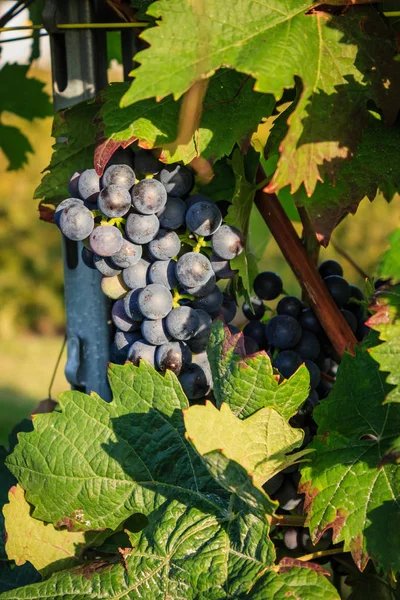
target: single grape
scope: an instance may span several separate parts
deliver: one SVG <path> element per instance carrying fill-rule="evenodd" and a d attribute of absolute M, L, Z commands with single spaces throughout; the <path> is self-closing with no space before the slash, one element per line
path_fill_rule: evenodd
<path fill-rule="evenodd" d="M 163 165 L 151 152 L 143 149 L 139 149 L 135 154 L 135 168 L 138 173 L 145 175 L 154 175 L 159 172 Z"/>
<path fill-rule="evenodd" d="M 134 243 L 143 245 L 152 241 L 155 238 L 160 228 L 159 218 L 155 215 L 141 215 L 136 213 L 132 213 L 128 215 L 125 227 L 125 231 L 128 238 L 130 240 Z"/>
<path fill-rule="evenodd" d="M 242 310 L 244 315 L 249 321 L 256 320 L 260 320 L 264 315 L 265 311 L 265 307 L 264 303 L 261 299 L 256 297 L 251 297 L 251 304 L 253 308 L 252 311 L 250 306 L 247 302 L 243 303 Z"/>
<path fill-rule="evenodd" d="M 92 251 L 84 246 L 82 248 L 81 257 L 83 262 L 88 268 L 92 269 L 96 269 L 94 262 L 94 256 L 95 256 Z"/>
<path fill-rule="evenodd" d="M 134 244 L 124 239 L 123 244 L 120 250 L 116 253 L 111 256 L 110 259 L 116 266 L 124 269 L 133 266 L 137 264 L 141 258 L 142 254 L 142 246 Z"/>
<path fill-rule="evenodd" d="M 343 269 L 341 265 L 337 261 L 333 260 L 326 260 L 319 265 L 318 269 L 320 276 L 324 279 L 330 275 L 334 275 L 343 276 Z"/>
<path fill-rule="evenodd" d="M 342 306 L 343 304 L 347 303 L 350 297 L 350 287 L 347 281 L 342 277 L 338 275 L 330 275 L 324 279 L 324 282 L 327 287 L 330 294 L 335 302 L 338 306 Z"/>
<path fill-rule="evenodd" d="M 192 355 L 187 345 L 183 342 L 173 341 L 175 342 L 169 342 L 158 347 L 156 351 L 156 363 L 158 368 L 162 371 L 170 370 L 177 375 L 184 371 L 191 362 Z"/>
<path fill-rule="evenodd" d="M 216 276 L 220 279 L 231 279 L 239 272 L 236 270 L 232 270 L 230 266 L 230 262 L 228 260 L 222 259 L 214 253 L 213 254 L 210 259 L 211 264 L 214 272 Z"/>
<path fill-rule="evenodd" d="M 265 325 L 259 321 L 251 321 L 247 323 L 243 329 L 243 334 L 247 337 L 253 339 L 257 344 L 260 349 L 266 347 Z"/>
<path fill-rule="evenodd" d="M 303 361 L 300 355 L 296 352 L 292 350 L 285 350 L 280 352 L 279 352 L 273 362 L 273 366 L 287 379 L 293 375 L 301 365 Z"/>
<path fill-rule="evenodd" d="M 176 268 L 176 262 L 172 260 L 160 261 L 153 262 L 150 266 L 148 274 L 150 283 L 159 284 L 163 285 L 169 289 L 173 289 L 178 286 L 178 281 L 175 274 Z"/>
<path fill-rule="evenodd" d="M 129 348 L 140 338 L 140 332 L 128 333 L 120 331 L 117 331 L 114 338 L 114 341 L 111 348 L 111 358 L 112 362 L 119 364 L 124 364 L 128 357 Z"/>
<path fill-rule="evenodd" d="M 203 369 L 207 377 L 208 384 L 212 389 L 212 376 L 210 363 L 208 357 L 207 352 L 203 351 L 199 353 L 194 353 L 192 356 L 192 364 L 197 365 Z"/>
<path fill-rule="evenodd" d="M 166 319 L 166 325 L 169 332 L 172 337 L 178 340 L 183 341 L 189 340 L 191 338 L 197 333 L 200 325 L 200 319 L 197 313 L 197 311 L 190 307 L 186 306 L 181 306 L 170 311 Z"/>
<path fill-rule="evenodd" d="M 276 493 L 281 486 L 284 480 L 284 475 L 280 472 L 279 472 L 269 479 L 263 486 L 264 491 L 270 496 Z"/>
<path fill-rule="evenodd" d="M 54 216 L 54 221 L 59 228 L 60 224 L 60 218 L 62 213 L 64 209 L 68 209 L 73 206 L 76 205 L 84 206 L 84 202 L 82 200 L 75 197 L 71 197 L 64 200 L 59 204 L 57 206 L 55 209 Z"/>
<path fill-rule="evenodd" d="M 212 237 L 212 246 L 213 250 L 217 255 L 226 260 L 231 260 L 240 255 L 244 248 L 244 243 L 243 234 L 235 227 L 228 225 L 222 225 Z"/>
<path fill-rule="evenodd" d="M 300 543 L 299 539 L 300 537 L 298 528 L 290 527 L 285 529 L 283 537 L 283 542 L 286 548 L 291 551 L 300 551 Z"/>
<path fill-rule="evenodd" d="M 286 296 L 278 302 L 277 309 L 277 314 L 284 314 L 292 317 L 296 319 L 300 318 L 303 308 L 302 302 L 297 298 L 293 296 Z"/>
<path fill-rule="evenodd" d="M 133 290 L 132 290 L 127 293 L 124 299 L 124 307 L 126 314 L 127 312 L 128 317 L 135 321 L 142 322 L 144 317 L 140 309 L 138 302 L 139 295 L 144 288 L 138 288 Z"/>
<path fill-rule="evenodd" d="M 184 290 L 186 293 L 191 295 L 197 298 L 201 298 L 210 294 L 214 289 L 216 282 L 216 277 L 214 273 L 211 273 L 210 278 L 206 282 L 193 287 L 185 287 Z"/>
<path fill-rule="evenodd" d="M 102 182 L 102 186 L 105 188 L 109 186 L 114 186 L 122 187 L 126 189 L 130 189 L 135 183 L 136 178 L 133 169 L 129 165 L 125 164 L 114 164 L 107 167 L 103 175 Z"/>
<path fill-rule="evenodd" d="M 310 376 L 310 385 L 312 389 L 313 389 L 317 388 L 321 380 L 321 374 L 320 370 L 317 365 L 313 361 L 309 360 L 304 360 L 305 364 L 309 372 Z"/>
<path fill-rule="evenodd" d="M 166 328 L 165 319 L 155 319 L 157 320 L 144 319 L 141 326 L 141 329 L 143 337 L 148 343 L 155 345 L 160 345 L 165 344 L 170 341 L 171 338 Z"/>
<path fill-rule="evenodd" d="M 161 319 L 167 316 L 170 312 L 172 308 L 172 296 L 168 288 L 159 284 L 149 284 L 141 291 L 138 297 L 138 305 L 141 312 L 145 318 L 152 319 Z"/>
<path fill-rule="evenodd" d="M 199 319 L 199 325 L 194 336 L 187 341 L 187 343 L 191 350 L 195 353 L 200 353 L 204 351 L 207 347 L 211 330 L 212 320 L 209 314 L 201 309 L 197 309 L 196 313 Z"/>
<path fill-rule="evenodd" d="M 184 225 L 185 221 L 185 217 L 187 208 L 186 203 L 181 199 L 179 198 L 169 197 L 165 206 L 157 215 L 160 221 L 160 225 L 163 229 L 174 230 L 178 229 Z"/>
<path fill-rule="evenodd" d="M 214 203 L 201 201 L 194 204 L 188 209 L 186 216 L 186 225 L 191 232 L 203 237 L 213 235 L 220 227 L 222 223 L 222 216 L 218 207 Z"/>
<path fill-rule="evenodd" d="M 87 200 L 92 203 L 96 202 L 98 195 L 100 191 L 100 181 L 95 169 L 86 169 L 80 174 L 78 182 L 78 189 L 79 195 L 83 200 Z"/>
<path fill-rule="evenodd" d="M 341 309 L 341 312 L 353 333 L 356 333 L 358 326 L 358 322 L 357 318 L 354 313 L 350 311 L 345 309 Z"/>
<path fill-rule="evenodd" d="M 206 296 L 200 298 L 196 298 L 193 303 L 194 308 L 203 310 L 212 315 L 216 314 L 219 312 L 223 302 L 223 296 L 221 291 L 216 285 L 212 292 Z"/>
<path fill-rule="evenodd" d="M 277 315 L 268 321 L 266 328 L 266 337 L 269 344 L 279 349 L 284 350 L 292 348 L 298 344 L 302 334 L 302 330 L 298 322 L 298 321 L 287 315 Z"/>
<path fill-rule="evenodd" d="M 213 273 L 210 261 L 202 254 L 194 252 L 188 252 L 179 258 L 176 267 L 176 274 L 179 281 L 184 288 L 192 288 L 199 285 L 205 284 Z"/>
<path fill-rule="evenodd" d="M 121 147 L 116 150 L 112 155 L 105 167 L 105 171 L 110 165 L 127 165 L 133 168 L 134 156 L 132 151 L 132 147 L 129 146 L 125 149 Z"/>
<path fill-rule="evenodd" d="M 71 197 L 75 198 L 79 197 L 79 191 L 78 186 L 79 178 L 82 172 L 83 171 L 76 171 L 71 177 L 68 184 L 68 190 L 71 196 Z"/>
<path fill-rule="evenodd" d="M 198 400 L 203 398 L 208 395 L 211 389 L 209 381 L 209 374 L 199 365 L 191 363 L 182 375 L 180 375 L 179 380 L 185 394 L 189 400 Z"/>
<path fill-rule="evenodd" d="M 189 193 L 193 186 L 194 182 L 193 174 L 191 170 L 182 165 L 174 163 L 174 164 L 164 165 L 157 175 L 157 179 L 165 188 L 168 195 L 181 197 Z"/>
<path fill-rule="evenodd" d="M 314 312 L 310 309 L 304 309 L 300 316 L 299 322 L 302 328 L 306 330 L 310 331 L 316 335 L 320 334 L 322 332 L 322 328 L 318 319 Z"/>
<path fill-rule="evenodd" d="M 243 340 L 244 342 L 244 347 L 246 356 L 249 356 L 259 352 L 260 348 L 257 343 L 253 338 L 251 338 L 244 336 Z"/>
<path fill-rule="evenodd" d="M 112 308 L 111 315 L 112 321 L 116 328 L 121 331 L 126 333 L 135 331 L 140 328 L 140 322 L 134 321 L 127 316 L 124 306 L 124 299 L 119 299 L 114 303 Z"/>
<path fill-rule="evenodd" d="M 358 300 L 361 301 L 365 300 L 364 294 L 360 288 L 351 284 L 350 285 L 350 298 L 353 298 Z"/>
<path fill-rule="evenodd" d="M 283 284 L 281 278 L 275 272 L 266 271 L 258 274 L 254 282 L 254 290 L 256 295 L 264 300 L 273 300 L 277 298 L 282 292 L 283 288 Z"/>
<path fill-rule="evenodd" d="M 152 345 L 145 341 L 146 340 L 140 339 L 142 340 L 135 341 L 130 348 L 128 354 L 128 360 L 132 362 L 134 365 L 139 366 L 140 360 L 145 360 L 151 364 L 151 366 L 155 367 L 155 356 L 156 346 Z"/>
<path fill-rule="evenodd" d="M 225 322 L 225 323 L 229 323 L 236 317 L 237 307 L 235 299 L 223 292 L 223 299 L 222 304 L 220 310 Z"/>
<path fill-rule="evenodd" d="M 73 204 L 60 211 L 59 223 L 59 227 L 63 234 L 69 239 L 73 241 L 79 241 L 83 240 L 89 236 L 93 230 L 94 226 L 94 219 L 92 213 L 84 206 L 80 204 Z"/>
<path fill-rule="evenodd" d="M 321 349 L 320 344 L 317 337 L 311 332 L 304 330 L 301 337 L 300 341 L 295 348 L 295 351 L 300 355 L 303 360 L 305 359 L 314 360 L 319 356 Z"/>
<path fill-rule="evenodd" d="M 189 196 L 185 201 L 188 209 L 194 204 L 200 202 L 204 202 L 213 203 L 213 200 L 212 200 L 208 197 L 202 194 L 198 193 Z"/>
<path fill-rule="evenodd" d="M 300 538 L 301 544 L 303 548 L 306 553 L 312 553 L 327 550 L 332 543 L 332 529 L 326 530 L 322 535 L 318 542 L 314 545 L 311 540 L 309 532 L 306 528 L 301 531 Z"/>
<path fill-rule="evenodd" d="M 103 276 L 101 280 L 101 288 L 103 293 L 109 298 L 115 300 L 122 298 L 126 295 L 129 290 L 124 283 L 121 275 L 117 275 L 111 277 Z"/>
<path fill-rule="evenodd" d="M 149 243 L 148 248 L 150 255 L 156 260 L 169 260 L 177 256 L 181 248 L 181 243 L 179 237 L 176 233 L 177 232 L 160 229 L 156 237 Z"/>
<path fill-rule="evenodd" d="M 90 247 L 95 254 L 104 257 L 109 257 L 120 251 L 123 245 L 123 238 L 121 232 L 115 227 L 107 225 L 108 226 L 100 226 L 95 228 L 90 235 L 89 242 Z"/>
<path fill-rule="evenodd" d="M 297 493 L 297 489 L 294 485 L 290 479 L 286 478 L 283 484 L 278 491 L 274 494 L 274 498 L 279 502 L 281 509 L 289 511 L 297 507 L 303 499 L 303 496 Z"/>
<path fill-rule="evenodd" d="M 122 276 L 125 283 L 132 291 L 139 288 L 143 288 L 147 285 L 148 281 L 148 276 L 150 265 L 150 263 L 146 260 L 142 258 L 135 265 L 127 268 L 122 271 Z"/>
<path fill-rule="evenodd" d="M 129 190 L 124 187 L 113 184 L 102 189 L 98 197 L 98 209 L 105 215 L 111 218 L 120 218 L 126 215 L 129 211 L 131 207 L 131 196 Z"/>
<path fill-rule="evenodd" d="M 357 329 L 356 336 L 357 340 L 362 341 L 363 339 L 367 337 L 371 330 L 365 323 L 361 322 L 360 322 Z"/>
<path fill-rule="evenodd" d="M 93 254 L 94 258 L 94 265 L 102 275 L 109 277 L 116 276 L 121 274 L 121 269 L 116 267 L 112 262 L 110 258 L 106 258 Z"/>
<path fill-rule="evenodd" d="M 132 190 L 132 203 L 134 207 L 139 213 L 147 215 L 159 213 L 163 209 L 167 201 L 167 194 L 165 189 L 161 183 L 154 179 L 144 179 L 135 185 Z"/>

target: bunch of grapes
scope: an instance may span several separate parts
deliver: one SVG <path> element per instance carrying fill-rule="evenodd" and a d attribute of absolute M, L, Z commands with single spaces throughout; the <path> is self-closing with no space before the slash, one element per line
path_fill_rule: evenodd
<path fill-rule="evenodd" d="M 134 163 L 125 157 L 107 166 L 101 180 L 93 168 L 75 173 L 68 184 L 71 197 L 60 203 L 55 212 L 55 221 L 65 236 L 71 240 L 84 242 L 83 260 L 102 274 L 101 289 L 114 302 L 111 315 L 115 330 L 111 354 L 112 361 L 122 364 L 128 359 L 137 365 L 144 358 L 160 371 L 171 370 L 177 375 L 188 398 L 193 401 L 203 398 L 212 391 L 212 378 L 206 350 L 213 318 L 222 315 L 228 324 L 236 315 L 236 302 L 217 287 L 217 280 L 234 278 L 236 272 L 230 268 L 230 262 L 244 250 L 243 235 L 237 228 L 224 223 L 227 203 L 215 203 L 208 197 L 195 193 L 190 196 L 194 183 L 193 171 L 179 164 L 163 165 L 149 152 L 140 150 L 135 153 Z"/>

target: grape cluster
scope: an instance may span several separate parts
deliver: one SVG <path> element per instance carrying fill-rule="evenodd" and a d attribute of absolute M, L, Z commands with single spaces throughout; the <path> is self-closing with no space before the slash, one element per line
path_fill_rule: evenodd
<path fill-rule="evenodd" d="M 265 301 L 277 300 L 283 290 L 282 279 L 275 273 L 266 271 L 259 274 L 254 281 L 254 290 L 257 295 L 252 300 L 252 308 L 246 302 L 241 309 L 248 321 L 243 330 L 246 349 L 252 344 L 254 351 L 264 350 L 270 355 L 273 365 L 284 378 L 289 378 L 304 363 L 308 369 L 310 376 L 310 393 L 304 404 L 290 422 L 293 427 L 302 428 L 304 432 L 303 448 L 309 444 L 318 429 L 313 418 L 313 410 L 328 394 L 332 387 L 338 366 L 338 358 L 316 315 L 304 302 L 293 296 L 283 296 L 277 304 L 276 312 L 266 313 Z M 327 260 L 319 265 L 319 272 L 325 283 L 328 290 L 357 339 L 362 340 L 369 331 L 364 322 L 366 318 L 363 293 L 359 288 L 350 284 L 344 279 L 342 266 L 334 260 Z M 289 512 L 302 513 L 304 496 L 298 493 L 300 474 L 297 466 L 291 466 L 271 478 L 264 486 L 265 491 L 274 499 L 279 502 L 279 511 L 284 514 Z M 330 529 L 323 535 L 318 544 L 314 547 L 306 529 L 296 527 L 286 529 L 282 540 L 285 548 L 293 552 L 310 553 L 328 548 L 332 542 Z"/>
<path fill-rule="evenodd" d="M 191 193 L 194 183 L 193 171 L 180 164 L 163 165 L 150 152 L 138 150 L 131 161 L 125 153 L 106 168 L 101 179 L 93 168 L 72 175 L 69 186 L 71 197 L 60 203 L 55 212 L 55 221 L 65 236 L 71 240 L 84 242 L 83 260 L 102 274 L 101 289 L 114 302 L 111 315 L 115 331 L 111 354 L 113 362 L 122 363 L 129 360 L 136 364 L 144 358 L 160 371 L 171 370 L 177 375 L 189 400 L 196 401 L 208 395 L 212 388 L 212 379 L 206 351 L 212 320 L 221 314 L 228 324 L 236 315 L 236 302 L 217 287 L 217 280 L 234 278 L 236 272 L 230 268 L 230 261 L 242 252 L 244 245 L 242 233 L 236 228 L 224 223 L 226 202 L 215 203 L 203 194 Z"/>

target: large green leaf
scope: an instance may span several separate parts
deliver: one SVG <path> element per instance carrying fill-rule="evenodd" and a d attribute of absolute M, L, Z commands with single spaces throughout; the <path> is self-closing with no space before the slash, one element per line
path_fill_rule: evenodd
<path fill-rule="evenodd" d="M 68 182 L 73 173 L 79 170 L 92 167 L 95 148 L 96 130 L 94 119 L 98 111 L 97 103 L 81 103 L 56 115 L 54 122 L 52 136 L 61 139 L 56 142 L 50 164 L 45 170 L 45 174 L 40 185 L 36 190 L 34 197 L 45 203 L 57 204 L 70 195 L 68 191 Z"/>
<path fill-rule="evenodd" d="M 180 498 L 188 504 L 205 505 L 209 512 L 220 510 L 221 500 L 226 494 L 209 476 L 199 457 L 185 439 L 182 410 L 189 406 L 176 377 L 170 371 L 163 377 L 147 364 L 143 362 L 140 367 L 110 365 L 109 376 L 114 401 L 107 403 L 94 394 L 90 396 L 75 391 L 62 394 L 59 401 L 59 411 L 35 416 L 33 433 L 20 435 L 18 444 L 13 453 L 7 460 L 7 465 L 26 492 L 26 498 L 35 508 L 33 516 L 38 519 L 83 530 L 106 528 L 114 529 L 134 512 L 149 513 L 168 497 Z M 212 493 L 218 494 L 213 500 Z"/>
<path fill-rule="evenodd" d="M 301 0 L 253 2 L 246 0 L 234 3 L 227 12 L 224 0 L 208 0 L 200 5 L 184 0 L 160 0 L 149 7 L 148 14 L 160 19 L 157 26 L 146 30 L 140 35 L 150 45 L 135 57 L 141 65 L 133 71 L 134 79 L 123 100 L 125 106 L 150 97 L 161 99 L 172 93 L 177 99 L 197 80 L 210 76 L 219 68 L 227 65 L 256 79 L 255 89 L 281 98 L 284 89 L 293 87 L 296 75 L 301 78 L 302 90 L 299 101 L 291 117 L 290 130 L 282 145 L 282 155 L 272 185 L 275 190 L 290 184 L 294 192 L 304 180 L 308 195 L 312 193 L 318 180 L 334 176 L 342 162 L 351 157 L 358 141 L 367 99 L 372 98 L 392 122 L 396 116 L 399 104 L 396 80 L 400 67 L 395 58 L 397 48 L 375 9 L 361 8 L 350 9 L 343 17 L 334 17 L 328 12 L 314 10 L 306 14 L 316 3 Z"/>
<path fill-rule="evenodd" d="M 390 246 L 382 256 L 378 268 L 378 274 L 380 277 L 390 279 L 393 284 L 400 282 L 400 228 L 392 232 L 389 238 Z"/>
<path fill-rule="evenodd" d="M 399 440 L 400 422 L 400 407 L 396 404 L 382 405 L 388 390 L 382 373 L 367 352 L 357 349 L 355 357 L 346 353 L 339 368 L 336 382 L 331 393 L 313 413 L 318 426 L 318 434 L 309 447 L 316 450 L 310 456 L 310 462 L 301 467 L 302 477 L 299 490 L 305 494 L 306 523 L 310 528 L 313 541 L 317 541 L 326 529 L 332 528 L 334 542 L 344 541 L 344 549 L 351 552 L 358 567 L 362 570 L 370 557 L 383 570 L 397 572 L 400 568 L 399 539 L 398 526 L 400 522 L 400 468 L 382 459 Z"/>
<path fill-rule="evenodd" d="M 45 84 L 34 77 L 28 77 L 29 65 L 23 65 L 6 63 L 0 70 L 0 119 L 3 112 L 12 113 L 24 119 L 31 121 L 36 118 L 43 118 L 52 114 L 49 95 L 44 90 Z M 8 170 L 18 170 L 26 164 L 28 153 L 33 151 L 29 141 L 20 129 L 0 123 L 0 148 L 6 156 L 9 162 Z"/>
<path fill-rule="evenodd" d="M 242 419 L 248 417 L 261 408 L 266 407 L 271 407 L 275 409 L 287 420 L 294 415 L 309 395 L 309 374 L 307 369 L 304 365 L 289 379 L 279 383 L 278 378 L 273 372 L 271 361 L 267 353 L 261 352 L 250 356 L 246 356 L 242 334 L 231 335 L 228 329 L 220 322 L 216 322 L 213 326 L 210 337 L 208 352 L 214 383 L 214 393 L 218 407 L 224 402 L 228 403 L 234 414 Z"/>
<path fill-rule="evenodd" d="M 100 112 L 100 117 L 103 123 L 105 140 L 102 144 L 104 157 L 96 167 L 102 170 L 110 149 L 122 143 L 131 143 L 136 140 L 144 148 L 161 148 L 161 159 L 166 162 L 183 161 L 187 164 L 199 155 L 214 161 L 225 155 L 229 155 L 235 143 L 244 139 L 256 129 L 262 117 L 270 116 L 274 106 L 273 96 L 253 92 L 254 81 L 250 78 L 231 70 L 224 69 L 211 78 L 203 103 L 203 109 L 199 126 L 187 142 L 178 145 L 174 144 L 178 134 L 179 115 L 182 107 L 182 101 L 174 101 L 171 96 L 159 102 L 154 99 L 145 100 L 121 109 L 120 102 L 129 85 L 125 83 L 112 84 L 100 96 L 104 103 Z"/>
<path fill-rule="evenodd" d="M 377 362 L 383 372 L 388 373 L 387 382 L 394 386 L 387 395 L 385 399 L 386 402 L 400 402 L 400 285 L 394 287 L 379 289 L 374 295 L 373 303 L 370 308 L 375 312 L 367 321 L 367 325 L 379 332 L 379 338 L 382 343 L 370 349 L 370 354 Z"/>

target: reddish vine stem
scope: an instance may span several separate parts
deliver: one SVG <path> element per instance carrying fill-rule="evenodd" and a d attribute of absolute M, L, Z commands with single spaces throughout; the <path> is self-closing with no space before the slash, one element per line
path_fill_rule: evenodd
<path fill-rule="evenodd" d="M 255 203 L 302 288 L 311 307 L 317 316 L 337 353 L 342 356 L 346 349 L 353 353 L 357 342 L 352 332 L 329 293 L 320 276 L 317 269 L 308 256 L 290 220 L 281 205 L 276 195 L 267 193 L 264 188 L 256 192 Z M 265 171 L 260 164 L 257 173 L 257 183 L 265 178 Z"/>
<path fill-rule="evenodd" d="M 313 227 L 310 219 L 304 207 L 298 207 L 298 212 L 303 226 L 302 239 L 304 247 L 308 255 L 314 264 L 317 265 L 318 263 L 320 247 Z"/>

